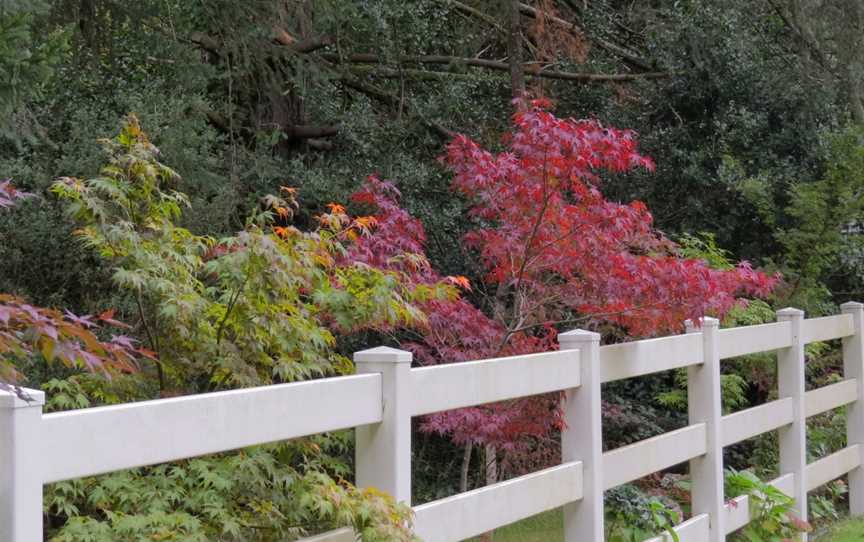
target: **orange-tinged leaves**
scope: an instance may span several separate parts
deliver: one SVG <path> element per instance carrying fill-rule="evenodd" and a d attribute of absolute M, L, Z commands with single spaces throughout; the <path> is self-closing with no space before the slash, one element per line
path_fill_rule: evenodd
<path fill-rule="evenodd" d="M 363 217 L 359 217 L 354 220 L 356 227 L 360 230 L 363 235 L 370 235 L 372 231 L 378 224 L 378 220 L 373 216 L 367 216 Z"/>
<path fill-rule="evenodd" d="M 68 311 L 63 314 L 56 310 L 33 306 L 14 296 L 0 294 L 0 353 L 22 356 L 40 354 L 49 362 L 57 360 L 67 366 L 109 373 L 113 371 L 130 372 L 138 369 L 135 360 L 142 353 L 135 347 L 133 338 L 113 335 L 111 341 L 103 342 L 95 333 L 97 322 L 115 327 L 130 327 L 114 318 L 115 310 L 109 309 L 96 317 L 76 315 Z M 13 374 L 14 369 L 0 357 L 0 374 Z"/>
<path fill-rule="evenodd" d="M 137 353 L 144 357 L 154 361 L 158 359 L 157 353 L 151 350 L 146 348 L 141 347 L 137 349 Z"/>
<path fill-rule="evenodd" d="M 331 202 L 326 205 L 330 212 L 330 213 L 338 215 L 343 215 L 347 213 L 345 207 L 339 204 Z"/>
<path fill-rule="evenodd" d="M 471 285 L 469 279 L 463 276 L 448 276 L 444 279 L 449 283 L 455 285 L 467 291 L 471 291 Z"/>
<path fill-rule="evenodd" d="M 103 312 L 98 315 L 97 320 L 109 325 L 128 329 L 132 327 L 113 318 L 116 313 L 116 309 L 112 308 Z"/>

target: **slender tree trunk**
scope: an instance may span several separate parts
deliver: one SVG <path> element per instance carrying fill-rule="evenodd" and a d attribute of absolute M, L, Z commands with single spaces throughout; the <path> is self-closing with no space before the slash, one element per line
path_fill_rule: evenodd
<path fill-rule="evenodd" d="M 864 92 L 862 92 L 862 82 L 859 75 L 854 72 L 853 67 L 849 67 L 847 78 L 847 88 L 849 105 L 853 121 L 860 125 L 864 124 Z"/>
<path fill-rule="evenodd" d="M 853 121 L 857 124 L 864 124 L 864 64 L 861 57 L 864 52 L 864 39 L 862 35 L 864 28 L 864 7 L 859 0 L 847 0 L 840 5 L 845 17 L 843 37 L 841 43 L 842 51 L 841 58 L 845 63 L 845 77 L 847 89 L 849 106 Z"/>
<path fill-rule="evenodd" d="M 491 485 L 497 483 L 498 479 L 498 473 L 497 450 L 496 446 L 488 443 L 485 447 L 486 462 L 485 465 L 485 480 L 487 485 Z"/>
<path fill-rule="evenodd" d="M 497 448 L 491 444 L 486 444 L 484 451 L 485 459 L 484 464 L 485 484 L 490 485 L 495 484 L 498 480 Z M 485 542 L 491 542 L 493 539 L 494 531 L 484 533 L 480 538 Z"/>
<path fill-rule="evenodd" d="M 819 44 L 813 31 L 811 22 L 813 18 L 810 12 L 809 0 L 793 0 L 790 4 L 790 8 L 792 21 L 800 35 L 799 44 L 799 56 L 805 63 L 809 63 L 812 59 L 813 47 Z"/>
<path fill-rule="evenodd" d="M 95 47 L 97 35 L 96 29 L 98 22 L 96 19 L 97 15 L 96 4 L 91 0 L 81 0 L 78 12 L 79 17 L 78 24 L 82 35 L 87 46 L 93 48 Z"/>
<path fill-rule="evenodd" d="M 507 46 L 509 67 L 511 83 L 511 91 L 514 98 L 522 96 L 525 92 L 521 27 L 520 8 L 518 0 L 508 0 L 508 41 Z"/>
<path fill-rule="evenodd" d="M 469 442 L 465 444 L 461 469 L 459 490 L 462 494 L 468 490 L 468 478 L 473 448 L 473 443 L 469 441 Z"/>

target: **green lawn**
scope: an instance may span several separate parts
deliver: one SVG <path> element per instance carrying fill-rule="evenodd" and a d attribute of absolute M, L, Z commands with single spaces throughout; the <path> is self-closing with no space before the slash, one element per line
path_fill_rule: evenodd
<path fill-rule="evenodd" d="M 831 530 L 829 534 L 819 538 L 820 541 L 831 542 L 864 542 L 864 520 L 860 519 L 856 519 L 843 522 Z"/>
<path fill-rule="evenodd" d="M 496 530 L 494 537 L 494 542 L 563 542 L 563 520 L 561 510 L 559 509 L 543 513 L 538 515 Z M 480 539 L 471 539 L 475 541 Z"/>
<path fill-rule="evenodd" d="M 553 510 L 496 530 L 493 542 L 563 542 L 563 524 L 560 510 Z M 825 534 L 818 537 L 818 542 L 864 542 L 864 519 L 855 519 L 842 522 Z M 480 539 L 472 539 L 472 542 L 478 541 Z"/>

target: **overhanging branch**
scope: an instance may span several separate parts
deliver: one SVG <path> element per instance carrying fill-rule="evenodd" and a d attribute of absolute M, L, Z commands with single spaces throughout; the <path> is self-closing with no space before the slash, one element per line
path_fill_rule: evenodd
<path fill-rule="evenodd" d="M 574 22 L 569 21 L 537 9 L 524 3 L 520 3 L 520 10 L 524 14 L 534 18 L 544 17 L 545 20 L 559 25 L 580 37 L 587 38 L 601 48 L 620 57 L 631 64 L 647 70 L 654 68 L 650 63 L 641 58 L 635 53 L 621 46 L 598 37 L 588 37 L 584 30 Z"/>
<path fill-rule="evenodd" d="M 527 76 L 554 79 L 584 82 L 617 82 L 641 79 L 657 79 L 671 76 L 672 72 L 646 72 L 611 74 L 603 74 L 549 70 L 537 63 L 524 63 L 523 68 Z M 463 65 L 501 71 L 509 71 L 509 63 L 493 60 L 437 55 L 426 55 L 424 56 L 399 56 L 398 62 L 408 64 L 445 65 Z M 464 76 L 465 74 L 441 71 L 407 70 L 398 70 L 387 68 L 378 68 L 373 71 L 376 76 L 387 78 L 397 78 L 403 76 L 425 79 L 435 79 Z M 322 57 L 333 62 L 344 61 L 353 64 L 383 64 L 385 60 L 374 54 L 352 54 L 341 58 L 334 54 L 323 54 Z M 351 71 L 359 73 L 374 73 L 370 70 L 365 70 L 352 67 Z"/>

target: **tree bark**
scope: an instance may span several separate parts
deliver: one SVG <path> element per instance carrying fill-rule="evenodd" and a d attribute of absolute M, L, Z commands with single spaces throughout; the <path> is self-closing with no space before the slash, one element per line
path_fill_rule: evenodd
<path fill-rule="evenodd" d="M 189 36 L 190 41 L 210 53 L 217 55 L 219 55 L 221 45 L 219 41 L 211 36 L 200 32 L 192 32 Z"/>
<path fill-rule="evenodd" d="M 486 444 L 484 448 L 484 467 L 485 483 L 487 486 L 497 483 L 498 477 L 497 448 L 492 444 Z M 493 540 L 494 530 L 483 534 L 479 538 L 484 542 L 490 542 Z"/>
<path fill-rule="evenodd" d="M 79 5 L 78 14 L 78 25 L 84 40 L 88 47 L 95 47 L 98 34 L 96 29 L 98 25 L 96 3 L 92 0 L 81 0 Z"/>
<path fill-rule="evenodd" d="M 314 138 L 331 137 L 337 135 L 339 131 L 338 126 L 321 126 L 299 125 L 285 126 L 285 134 L 291 139 L 303 139 Z"/>
<path fill-rule="evenodd" d="M 459 489 L 460 493 L 468 492 L 468 477 L 470 468 L 470 464 L 473 450 L 473 443 L 469 441 L 464 447 L 463 457 L 460 475 L 460 480 Z"/>
<path fill-rule="evenodd" d="M 840 52 L 838 56 L 843 65 L 844 75 L 848 104 L 853 121 L 857 124 L 864 124 L 864 62 L 861 57 L 864 53 L 864 13 L 864 7 L 859 0 L 846 0 L 840 4 L 844 20 L 841 26 L 839 45 Z"/>
<path fill-rule="evenodd" d="M 485 447 L 485 480 L 487 485 L 491 485 L 497 483 L 498 479 L 497 447 L 493 444 L 486 444 Z"/>
<path fill-rule="evenodd" d="M 525 92 L 525 79 L 524 74 L 521 27 L 520 2 L 517 0 L 508 0 L 508 39 L 507 43 L 509 72 L 510 74 L 511 94 L 513 98 L 520 98 L 524 96 Z"/>

